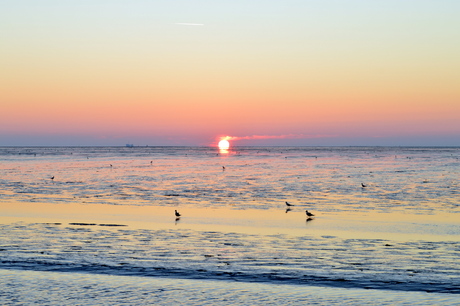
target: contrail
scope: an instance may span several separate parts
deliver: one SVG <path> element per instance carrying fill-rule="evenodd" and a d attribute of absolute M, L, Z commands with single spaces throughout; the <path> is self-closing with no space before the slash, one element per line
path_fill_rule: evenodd
<path fill-rule="evenodd" d="M 175 23 L 175 25 L 191 26 L 204 26 L 204 24 L 198 23 Z"/>

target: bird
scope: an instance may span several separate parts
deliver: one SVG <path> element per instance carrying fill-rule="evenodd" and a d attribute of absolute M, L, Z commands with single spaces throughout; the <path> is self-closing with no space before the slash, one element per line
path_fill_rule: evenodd
<path fill-rule="evenodd" d="M 309 217 L 311 217 L 315 215 L 311 213 L 307 210 L 306 209 L 306 215 Z"/>
<path fill-rule="evenodd" d="M 222 166 L 223 172 L 225 170 L 225 166 Z"/>
<path fill-rule="evenodd" d="M 175 215 L 176 217 L 180 217 L 181 215 L 176 209 L 175 211 Z"/>
<path fill-rule="evenodd" d="M 368 186 L 362 183 L 361 184 L 363 188 L 367 187 Z"/>
<path fill-rule="evenodd" d="M 54 180 L 55 177 L 53 176 L 49 179 Z"/>
<path fill-rule="evenodd" d="M 293 206 L 295 205 L 288 203 L 287 201 L 285 202 L 286 206 L 291 207 L 289 206 Z"/>

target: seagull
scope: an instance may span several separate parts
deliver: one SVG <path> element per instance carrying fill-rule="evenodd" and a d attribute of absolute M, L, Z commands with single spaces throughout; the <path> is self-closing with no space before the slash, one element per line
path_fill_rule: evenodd
<path fill-rule="evenodd" d="M 306 209 L 306 215 L 309 217 L 311 217 L 315 215 L 311 213 L 307 210 Z"/>
<path fill-rule="evenodd" d="M 368 186 L 362 183 L 361 184 L 363 188 L 367 187 Z"/>
<path fill-rule="evenodd" d="M 176 217 L 180 217 L 181 215 L 176 209 L 175 211 L 175 215 Z"/>
<path fill-rule="evenodd" d="M 55 177 L 53 176 L 49 179 L 54 180 Z"/>
<path fill-rule="evenodd" d="M 225 170 L 225 166 L 222 166 L 223 172 Z"/>
<path fill-rule="evenodd" d="M 290 207 L 291 206 L 295 206 L 287 202 L 285 202 L 286 206 Z"/>

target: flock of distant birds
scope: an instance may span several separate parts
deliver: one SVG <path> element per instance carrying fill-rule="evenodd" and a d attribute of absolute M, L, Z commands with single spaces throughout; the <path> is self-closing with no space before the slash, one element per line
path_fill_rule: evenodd
<path fill-rule="evenodd" d="M 311 221 L 315 215 L 310 212 L 307 209 L 305 212 L 307 217 L 306 221 Z M 286 201 L 285 203 L 287 207 L 286 212 L 287 213 L 292 210 L 291 207 L 296 205 L 291 204 Z M 180 220 L 181 215 L 176 209 L 175 212 L 176 221 Z M 362 188 L 366 188 L 368 186 L 363 183 L 361 183 Z M 50 178 L 53 182 L 55 177 L 55 176 L 53 176 Z M 225 166 L 222 166 L 222 170 L 225 171 Z M 111 163 L 110 165 L 111 169 L 113 166 Z M 152 160 L 150 163 L 152 164 Z"/>

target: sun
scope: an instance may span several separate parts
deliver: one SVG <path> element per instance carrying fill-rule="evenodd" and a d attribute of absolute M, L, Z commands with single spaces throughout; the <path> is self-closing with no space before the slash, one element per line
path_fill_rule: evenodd
<path fill-rule="evenodd" d="M 229 149 L 230 145 L 229 141 L 228 141 L 224 139 L 220 141 L 219 140 L 218 146 L 220 150 L 225 150 Z"/>

